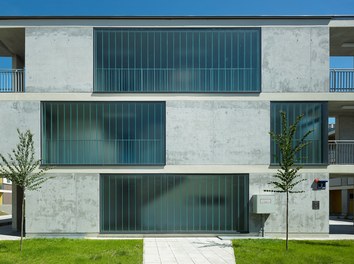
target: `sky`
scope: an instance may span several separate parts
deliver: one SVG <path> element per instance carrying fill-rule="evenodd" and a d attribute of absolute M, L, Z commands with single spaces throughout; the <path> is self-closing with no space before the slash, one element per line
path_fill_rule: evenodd
<path fill-rule="evenodd" d="M 41 16 L 45 15 L 49 16 L 56 15 L 64 16 L 77 15 L 94 15 L 101 16 L 105 15 L 126 16 L 149 16 L 154 15 L 158 16 L 181 15 L 230 15 L 234 16 L 239 15 L 335 15 L 347 15 L 354 14 L 354 0 L 245 0 L 159 0 L 75 0 L 1 0 L 0 16 L 28 16 L 32 15 Z"/>

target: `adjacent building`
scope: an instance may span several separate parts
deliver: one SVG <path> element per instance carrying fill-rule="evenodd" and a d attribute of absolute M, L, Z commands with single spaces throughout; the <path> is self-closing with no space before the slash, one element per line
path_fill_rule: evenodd
<path fill-rule="evenodd" d="M 0 178 L 0 210 L 2 214 L 11 214 L 12 212 L 12 185 L 11 181 L 10 181 L 5 178 Z"/>
<path fill-rule="evenodd" d="M 5 153 L 11 151 L 17 141 L 16 128 L 23 130 L 29 129 L 34 133 L 37 158 L 42 159 L 42 165 L 52 166 L 51 177 L 40 190 L 26 193 L 26 236 L 90 236 L 118 234 L 226 234 L 247 233 L 258 236 L 263 228 L 270 235 L 281 235 L 285 229 L 285 196 L 276 193 L 274 199 L 265 197 L 261 202 L 274 204 L 274 210 L 268 214 L 254 214 L 253 196 L 264 194 L 277 168 L 275 156 L 279 151 L 269 135 L 269 131 L 281 131 L 279 111 L 286 111 L 290 122 L 300 114 L 305 115 L 299 127 L 297 138 L 309 130 L 315 130 L 308 139 L 311 143 L 300 154 L 302 168 L 301 175 L 305 180 L 298 187 L 303 193 L 290 195 L 290 234 L 328 235 L 329 229 L 329 186 L 317 188 L 317 179 L 323 183 L 339 174 L 350 175 L 354 172 L 352 143 L 340 140 L 353 140 L 354 94 L 353 69 L 340 71 L 328 69 L 330 56 L 354 56 L 354 17 L 318 16 L 294 17 L 0 17 L 0 56 L 12 56 L 12 69 L 0 71 L 0 136 L 0 150 Z M 336 116 L 339 121 L 336 143 L 328 143 L 328 116 Z M 14 189 L 13 199 L 15 207 L 20 193 Z M 19 216 L 14 213 L 14 227 Z M 349 158 L 344 163 L 342 155 Z"/>

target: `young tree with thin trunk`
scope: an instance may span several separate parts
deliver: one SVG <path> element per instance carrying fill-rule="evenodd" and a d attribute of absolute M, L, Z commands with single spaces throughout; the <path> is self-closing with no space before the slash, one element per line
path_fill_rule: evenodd
<path fill-rule="evenodd" d="M 289 215 L 289 194 L 296 193 L 302 193 L 302 190 L 294 190 L 295 186 L 304 181 L 298 173 L 301 168 L 302 167 L 297 165 L 302 161 L 297 159 L 297 156 L 300 151 L 310 143 L 305 140 L 314 130 L 307 131 L 297 142 L 295 138 L 297 127 L 304 115 L 303 114 L 298 116 L 293 124 L 288 125 L 286 113 L 284 111 L 280 112 L 281 118 L 281 132 L 278 134 L 272 131 L 270 135 L 280 149 L 280 155 L 276 157 L 279 163 L 280 169 L 278 169 L 276 174 L 272 176 L 276 179 L 268 184 L 273 185 L 274 189 L 270 190 L 264 190 L 267 192 L 286 193 L 286 250 L 288 250 L 288 237 Z"/>
<path fill-rule="evenodd" d="M 39 189 L 41 184 L 45 182 L 49 178 L 43 177 L 45 173 L 50 167 L 46 167 L 39 169 L 39 167 L 41 160 L 36 160 L 34 156 L 35 155 L 33 138 L 33 134 L 28 130 L 23 133 L 17 129 L 18 134 L 19 138 L 19 142 L 16 147 L 12 152 L 8 154 L 8 158 L 6 158 L 0 153 L 0 158 L 2 162 L 0 166 L 0 174 L 9 179 L 16 185 L 23 189 L 23 193 L 21 209 L 22 213 L 21 222 L 21 230 L 20 251 L 22 251 L 23 236 L 24 226 L 25 204 L 25 192 Z"/>

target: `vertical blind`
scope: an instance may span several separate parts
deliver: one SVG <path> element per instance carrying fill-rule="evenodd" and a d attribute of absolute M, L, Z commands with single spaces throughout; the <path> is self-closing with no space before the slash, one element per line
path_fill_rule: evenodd
<path fill-rule="evenodd" d="M 42 164 L 65 165 L 79 164 L 86 165 L 163 165 L 165 161 L 165 102 L 42 102 Z"/>
<path fill-rule="evenodd" d="M 298 153 L 296 158 L 298 164 L 320 164 L 327 163 L 327 117 L 327 103 L 323 102 L 305 102 L 307 103 L 299 102 L 271 102 L 271 130 L 277 134 L 281 133 L 282 127 L 281 117 L 280 112 L 283 111 L 286 113 L 288 125 L 293 124 L 299 115 L 304 114 L 304 116 L 298 126 L 294 139 L 294 144 L 298 142 L 304 134 L 313 129 L 313 132 L 307 137 L 306 141 L 310 143 Z M 278 164 L 280 157 L 281 159 L 280 149 L 273 139 L 271 145 L 271 164 Z"/>
<path fill-rule="evenodd" d="M 248 232 L 248 217 L 249 213 L 248 206 L 249 188 L 248 175 L 195 175 L 173 174 L 135 174 L 125 175 L 101 174 L 100 179 L 100 224 L 101 232 L 107 233 L 114 232 L 145 232 L 150 233 L 169 232 L 173 233 L 184 232 L 196 233 L 201 232 Z"/>
<path fill-rule="evenodd" d="M 260 92 L 260 29 L 249 28 L 245 29 L 94 29 L 94 92 Z"/>

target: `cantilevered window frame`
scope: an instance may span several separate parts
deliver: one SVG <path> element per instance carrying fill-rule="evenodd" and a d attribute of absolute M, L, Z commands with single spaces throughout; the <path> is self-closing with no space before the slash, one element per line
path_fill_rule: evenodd
<path fill-rule="evenodd" d="M 93 49 L 94 58 L 93 75 L 93 93 L 195 93 L 199 94 L 208 93 L 214 94 L 219 93 L 243 93 L 247 94 L 260 93 L 262 84 L 261 75 L 261 60 L 262 56 L 261 51 L 261 28 L 257 27 L 210 27 L 200 28 L 196 27 L 156 28 L 146 28 L 142 27 L 134 28 L 94 28 L 94 42 Z M 236 46 L 232 39 L 229 46 L 231 53 L 227 60 L 222 53 L 218 58 L 218 66 L 221 57 L 226 60 L 221 64 L 239 65 L 235 68 L 227 67 L 221 69 L 213 67 L 201 68 L 199 63 L 199 68 L 187 67 L 182 67 L 171 70 L 176 70 L 175 74 L 168 71 L 172 69 L 160 67 L 161 72 L 153 70 L 151 73 L 152 67 L 140 68 L 141 72 L 136 68 L 128 66 L 128 69 L 137 71 L 134 74 L 121 72 L 127 68 L 121 66 L 117 67 L 117 61 L 114 62 L 115 67 L 111 68 L 104 68 L 103 56 L 101 57 L 102 65 L 98 66 L 98 50 L 107 50 L 111 50 L 113 45 L 117 47 L 119 41 L 115 37 L 114 41 L 110 38 L 109 44 L 101 43 L 96 39 L 99 32 L 114 32 L 123 34 L 127 34 L 140 32 L 142 34 L 149 32 L 155 33 L 164 32 L 171 33 L 176 32 L 180 34 L 186 34 L 191 32 L 197 34 L 201 32 L 211 32 L 212 38 L 216 37 L 212 34 L 222 34 L 225 32 L 243 33 L 243 41 L 240 41 Z M 121 45 L 130 47 L 138 45 L 138 41 L 135 42 L 128 37 L 127 43 Z M 205 39 L 207 52 L 214 50 L 213 43 L 208 44 L 206 36 Z M 224 88 L 219 90 L 221 75 L 225 75 Z M 128 87 L 121 85 L 120 82 L 124 82 L 128 83 Z M 160 58 L 160 64 L 169 64 Z M 249 59 L 246 59 L 246 51 L 254 51 L 247 55 Z M 98 67 L 104 71 L 97 75 Z M 165 47 L 164 43 L 160 42 L 158 47 Z M 161 81 L 158 76 L 159 74 L 166 79 Z M 212 84 L 217 75 L 217 85 Z M 246 42 L 246 34 L 249 34 L 249 42 Z M 115 56 L 117 56 L 117 49 L 113 48 Z M 119 54 L 124 54 L 132 52 L 124 52 L 121 50 Z M 189 84 L 182 84 L 186 80 L 189 80 Z M 106 59 L 113 62 L 107 54 Z M 150 79 L 153 79 L 153 84 L 148 83 Z M 185 51 L 179 46 L 179 52 Z M 211 74 L 210 70 L 215 70 L 215 73 Z M 208 64 L 206 57 L 204 65 Z M 203 78 L 206 84 L 201 84 Z M 185 61 L 190 60 L 186 55 Z M 253 41 L 254 45 L 247 45 Z M 236 58 L 234 54 L 240 52 Z M 153 55 L 151 60 L 157 59 Z M 144 52 L 139 51 L 142 57 Z M 225 49 L 227 44 L 225 36 Z M 222 46 L 221 41 L 217 47 Z M 193 58 L 193 63 L 198 60 Z M 143 80 L 148 80 L 146 85 Z M 171 41 L 167 41 L 165 44 L 171 43 Z M 139 43 L 142 46 L 150 46 Z M 133 80 L 135 84 L 129 84 Z M 139 86 L 136 82 L 143 84 Z M 243 82 L 242 88 L 239 84 Z M 193 76 L 200 76 L 194 79 Z M 229 83 L 226 79 L 232 80 Z M 243 53 L 239 51 L 243 48 Z M 198 57 L 200 62 L 202 57 Z M 166 80 L 166 85 L 162 84 Z M 165 77 L 171 75 L 173 77 Z M 247 74 L 251 75 L 248 78 Z M 234 61 L 241 61 L 236 63 Z M 243 72 L 241 77 L 241 70 Z M 108 83 L 107 88 L 105 84 Z M 254 34 L 253 40 L 251 39 Z M 236 39 L 240 38 L 236 36 Z M 186 54 L 190 51 L 186 51 Z M 134 62 L 136 57 L 134 56 Z"/>
<path fill-rule="evenodd" d="M 41 161 L 41 165 L 58 166 L 135 166 L 165 166 L 166 162 L 166 101 L 41 101 L 40 108 L 40 120 L 41 124 L 40 135 L 40 142 L 41 146 L 40 149 Z M 44 125 L 46 121 L 44 115 L 44 105 L 57 104 L 70 104 L 74 105 L 78 103 L 81 104 L 97 104 L 104 105 L 103 108 L 110 104 L 144 104 L 151 105 L 156 104 L 161 106 L 162 112 L 161 120 L 163 126 L 161 130 L 161 135 L 162 147 L 160 155 L 162 159 L 157 162 L 153 162 L 131 163 L 108 163 L 86 162 L 74 162 L 70 163 L 66 162 L 47 162 L 48 157 L 44 157 L 44 153 L 46 152 L 45 146 L 44 131 Z"/>
<path fill-rule="evenodd" d="M 309 105 L 313 104 L 317 104 L 321 107 L 320 111 L 321 123 L 321 137 L 317 140 L 321 140 L 321 147 L 320 160 L 317 162 L 304 162 L 303 160 L 295 164 L 297 165 L 306 166 L 324 166 L 328 165 L 328 105 L 328 101 L 270 101 L 270 131 L 274 131 L 274 126 L 273 122 L 274 114 L 280 115 L 280 111 L 276 113 L 275 106 L 282 104 L 281 109 L 287 108 L 289 110 L 293 106 L 295 109 L 296 105 L 304 104 L 303 105 L 309 104 Z M 280 165 L 275 155 L 275 143 L 270 136 L 270 165 L 273 166 Z M 291 120 L 292 124 L 294 122 L 294 118 L 300 114 L 294 112 Z M 306 118 L 306 113 L 304 117 L 300 124 Z M 311 148 L 312 143 L 308 146 Z M 312 134 L 307 138 L 311 138 Z M 289 117 L 288 119 L 288 125 L 289 123 Z M 311 134 L 316 133 L 315 131 Z M 280 117 L 277 119 L 280 120 Z M 293 111 L 293 109 L 290 110 Z"/>

